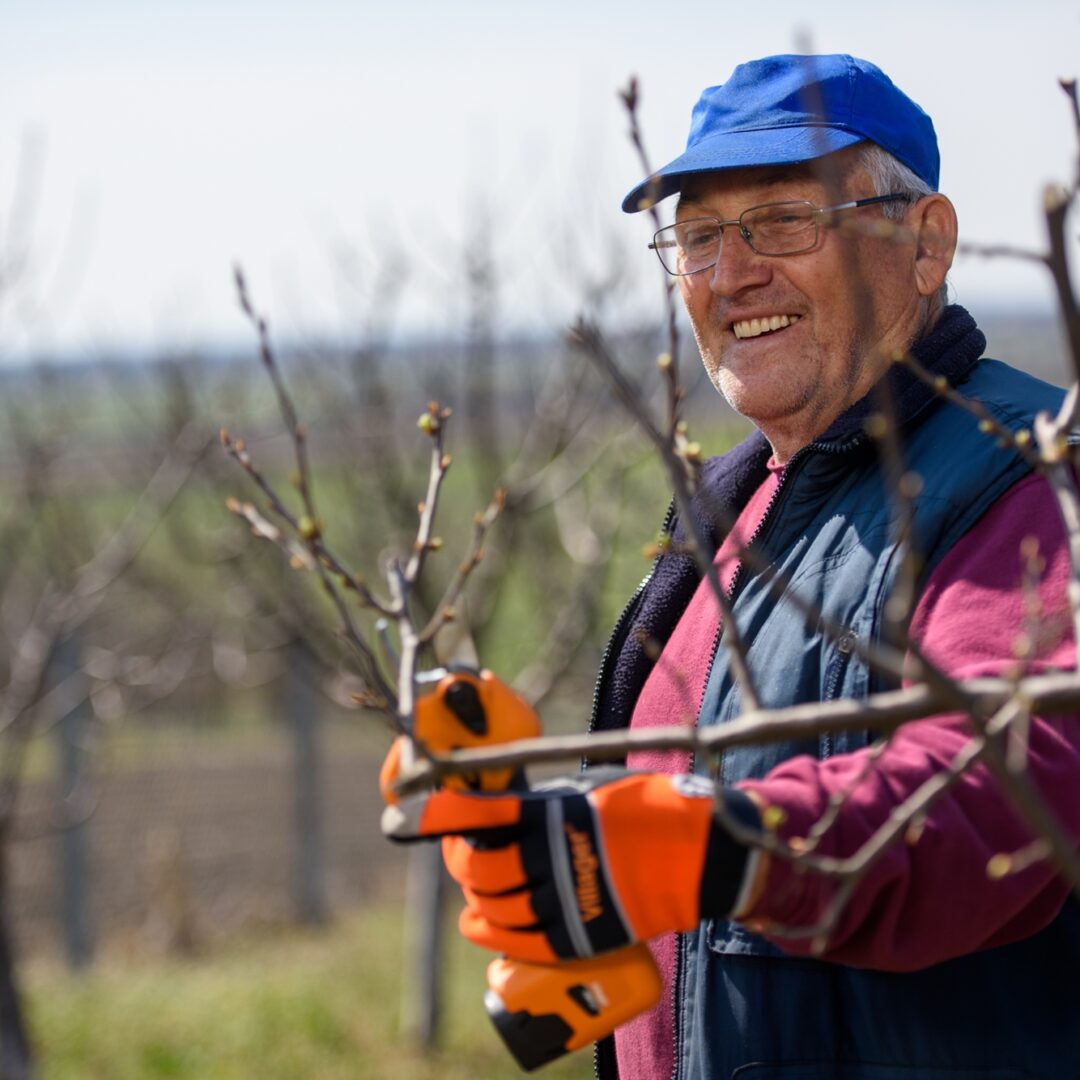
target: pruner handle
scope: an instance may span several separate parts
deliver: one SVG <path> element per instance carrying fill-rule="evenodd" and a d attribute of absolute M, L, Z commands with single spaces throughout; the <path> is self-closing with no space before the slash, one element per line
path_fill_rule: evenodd
<path fill-rule="evenodd" d="M 655 1005 L 660 999 L 663 984 L 648 945 L 641 943 L 596 957 L 546 966 L 502 957 L 489 964 L 485 1006 L 500 1035 L 521 1068 L 528 1072 L 611 1034 L 619 1026 Z"/>
<path fill-rule="evenodd" d="M 443 754 L 455 750 L 500 745 L 541 735 L 540 719 L 528 702 L 488 670 L 459 667 L 447 671 L 432 691 L 418 698 L 411 738 L 416 747 L 433 754 Z M 496 792 L 524 786 L 524 778 L 519 769 L 501 768 L 470 774 L 451 774 L 443 780 L 443 786 L 460 790 Z M 380 792 L 388 805 L 398 802 L 395 786 L 402 772 L 402 760 L 409 745 L 409 736 L 398 736 L 380 770 Z"/>

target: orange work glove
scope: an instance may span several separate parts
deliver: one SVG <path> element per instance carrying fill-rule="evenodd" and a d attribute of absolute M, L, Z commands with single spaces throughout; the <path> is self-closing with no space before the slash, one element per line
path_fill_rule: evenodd
<path fill-rule="evenodd" d="M 715 786 L 703 778 L 593 769 L 579 781 L 553 787 L 484 795 L 444 789 L 403 801 L 383 811 L 383 832 L 392 840 L 405 841 L 442 836 L 446 867 L 464 891 L 467 904 L 460 921 L 461 932 L 470 940 L 515 958 L 543 963 L 589 956 L 669 931 L 690 929 L 704 917 L 728 916 L 737 904 L 747 867 L 748 849 L 734 840 L 715 818 Z M 746 794 L 727 788 L 721 793 L 728 813 L 747 826 L 759 827 L 758 812 Z"/>

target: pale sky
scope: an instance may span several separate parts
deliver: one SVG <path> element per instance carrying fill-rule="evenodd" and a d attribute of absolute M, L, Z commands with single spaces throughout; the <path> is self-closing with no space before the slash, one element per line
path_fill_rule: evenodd
<path fill-rule="evenodd" d="M 615 92 L 633 72 L 641 80 L 643 122 L 652 160 L 662 164 L 682 151 L 692 105 L 703 87 L 724 81 L 738 61 L 794 49 L 806 33 L 816 51 L 850 52 L 875 61 L 934 118 L 942 153 L 942 188 L 957 204 L 964 238 L 1040 248 L 1042 186 L 1074 175 L 1076 150 L 1071 114 L 1056 78 L 1080 73 L 1080 4 L 1045 1 L 908 0 L 897 5 L 711 2 L 444 0 L 310 0 L 305 4 L 211 0 L 0 0 L 0 273 L 24 249 L 28 259 L 10 281 L 0 279 L 0 359 L 54 350 L 94 355 L 116 345 L 154 352 L 248 339 L 230 285 L 233 262 L 245 266 L 257 301 L 281 335 L 353 335 L 395 254 L 409 264 L 392 321 L 407 332 L 456 325 L 464 316 L 463 243 L 487 228 L 500 263 L 498 310 L 505 323 L 556 329 L 572 320 L 588 284 L 624 268 L 608 317 L 636 317 L 659 293 L 645 220 L 620 213 L 621 196 L 641 178 Z M 954 295 L 969 306 L 1050 305 L 1050 288 L 1033 266 L 967 258 L 953 268 Z M 14 215 L 21 180 L 35 213 Z"/>

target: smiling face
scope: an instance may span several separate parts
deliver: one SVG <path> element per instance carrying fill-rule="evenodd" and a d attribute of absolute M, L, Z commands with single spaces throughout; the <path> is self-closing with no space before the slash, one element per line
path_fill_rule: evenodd
<path fill-rule="evenodd" d="M 755 253 L 732 226 L 725 227 L 719 261 L 713 268 L 678 279 L 706 369 L 715 385 L 735 409 L 752 420 L 765 433 L 781 463 L 824 431 L 839 414 L 869 391 L 897 351 L 908 347 L 927 326 L 928 299 L 944 279 L 949 257 L 936 257 L 940 276 L 921 267 L 917 223 L 925 212 L 922 199 L 904 217 L 910 231 L 900 241 L 823 226 L 813 250 L 794 256 L 762 256 Z M 708 216 L 730 221 L 748 208 L 784 200 L 807 200 L 820 207 L 877 195 L 867 174 L 856 166 L 857 147 L 833 156 L 837 181 L 830 186 L 809 165 L 739 170 L 694 176 L 684 182 L 676 220 Z M 845 211 L 852 224 L 872 224 L 882 216 L 878 206 Z M 929 196 L 949 207 L 943 196 Z"/>

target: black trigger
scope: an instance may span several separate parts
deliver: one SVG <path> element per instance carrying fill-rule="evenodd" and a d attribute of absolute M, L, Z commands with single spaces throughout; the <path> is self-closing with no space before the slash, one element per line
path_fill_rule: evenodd
<path fill-rule="evenodd" d="M 446 691 L 444 697 L 447 706 L 468 730 L 479 737 L 487 733 L 486 715 L 476 687 L 472 682 L 464 679 L 457 679 Z"/>

